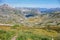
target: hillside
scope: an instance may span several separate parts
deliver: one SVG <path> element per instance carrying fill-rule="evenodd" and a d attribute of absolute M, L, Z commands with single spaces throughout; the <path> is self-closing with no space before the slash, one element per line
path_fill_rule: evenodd
<path fill-rule="evenodd" d="M 47 13 L 49 12 L 46 12 L 45 8 L 44 10 L 43 8 L 44 12 L 43 14 L 40 10 L 40 7 L 39 9 L 37 8 L 14 8 L 6 4 L 2 4 L 4 5 L 0 5 L 0 40 L 60 40 L 59 36 L 60 38 L 60 13 L 57 8 L 57 11 L 54 12 L 54 11 Z M 55 10 L 56 10 L 56 9 L 55 8 Z M 48 11 L 49 11 L 49 10 L 48 9 Z"/>
<path fill-rule="evenodd" d="M 22 21 L 20 19 L 23 19 L 23 16 L 20 16 L 21 14 L 19 13 L 20 11 L 17 10 L 9 6 L 7 4 L 4 4 L 0 6 L 0 23 L 12 24 L 11 23 L 18 23 Z M 19 16 L 18 14 L 20 14 Z M 17 12 L 17 15 L 16 12 Z M 18 12 L 17 12 L 18 11 Z"/>
<path fill-rule="evenodd" d="M 58 12 L 59 10 L 57 8 L 57 12 L 55 11 L 56 12 L 53 11 L 52 13 L 48 13 L 48 12 L 44 14 L 40 12 L 42 11 L 38 11 L 41 9 L 38 10 L 38 8 L 13 8 L 6 4 L 2 4 L 4 5 L 0 5 L 0 23 L 3 24 L 20 24 L 21 23 L 28 26 L 28 25 L 35 26 L 33 25 L 38 25 L 42 26 L 49 25 L 56 26 L 54 25 L 58 26 L 56 25 L 60 26 L 60 12 Z M 56 8 L 55 9 L 56 11 Z"/>
<path fill-rule="evenodd" d="M 2 4 L 4 5 L 0 5 L 0 23 L 5 24 L 10 24 L 19 23 L 23 23 L 28 16 L 28 15 L 33 16 L 33 15 L 36 16 L 37 12 L 31 10 L 27 11 L 28 10 L 24 11 L 25 9 L 22 10 L 21 8 L 20 10 L 18 9 L 13 8 L 6 4 Z M 31 13 L 31 11 L 32 11 L 32 12 Z"/>

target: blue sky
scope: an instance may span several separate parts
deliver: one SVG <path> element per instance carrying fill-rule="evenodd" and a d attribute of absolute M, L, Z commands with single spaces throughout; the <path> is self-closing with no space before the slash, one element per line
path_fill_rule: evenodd
<path fill-rule="evenodd" d="M 46 8 L 53 8 L 60 7 L 59 0 L 0 0 L 0 4 L 4 4 L 5 3 L 10 5 L 14 7 L 33 7 Z"/>

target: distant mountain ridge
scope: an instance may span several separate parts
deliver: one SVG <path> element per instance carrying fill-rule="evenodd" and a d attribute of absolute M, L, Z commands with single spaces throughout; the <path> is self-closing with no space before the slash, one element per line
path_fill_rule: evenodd
<path fill-rule="evenodd" d="M 50 13 L 60 11 L 60 8 L 31 8 L 23 7 L 19 8 L 21 7 L 16 7 L 16 9 L 22 9 L 33 10 L 37 10 L 42 13 Z"/>

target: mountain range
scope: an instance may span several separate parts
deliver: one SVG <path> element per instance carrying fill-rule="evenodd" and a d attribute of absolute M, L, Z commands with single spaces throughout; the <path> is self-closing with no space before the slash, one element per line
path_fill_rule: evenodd
<path fill-rule="evenodd" d="M 29 8 L 23 7 L 25 8 L 15 7 L 15 8 L 8 6 L 10 5 L 4 4 L 2 5 L 0 5 L 0 23 L 5 24 L 20 24 L 21 23 L 25 25 L 32 25 L 30 26 L 35 25 L 41 25 L 39 26 L 44 25 L 59 25 L 60 23 L 60 8 L 49 8 L 51 9 L 43 8 Z"/>

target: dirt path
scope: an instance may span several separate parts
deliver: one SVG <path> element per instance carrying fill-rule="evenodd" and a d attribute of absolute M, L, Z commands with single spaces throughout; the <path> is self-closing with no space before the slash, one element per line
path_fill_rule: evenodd
<path fill-rule="evenodd" d="M 18 32 L 16 32 L 15 36 L 12 37 L 11 40 L 16 40 L 16 39 L 18 36 Z"/>
<path fill-rule="evenodd" d="M 0 26 L 13 26 L 13 24 L 1 24 L 0 22 Z"/>
<path fill-rule="evenodd" d="M 17 36 L 16 34 L 14 37 L 13 36 L 11 40 L 16 40 Z"/>

